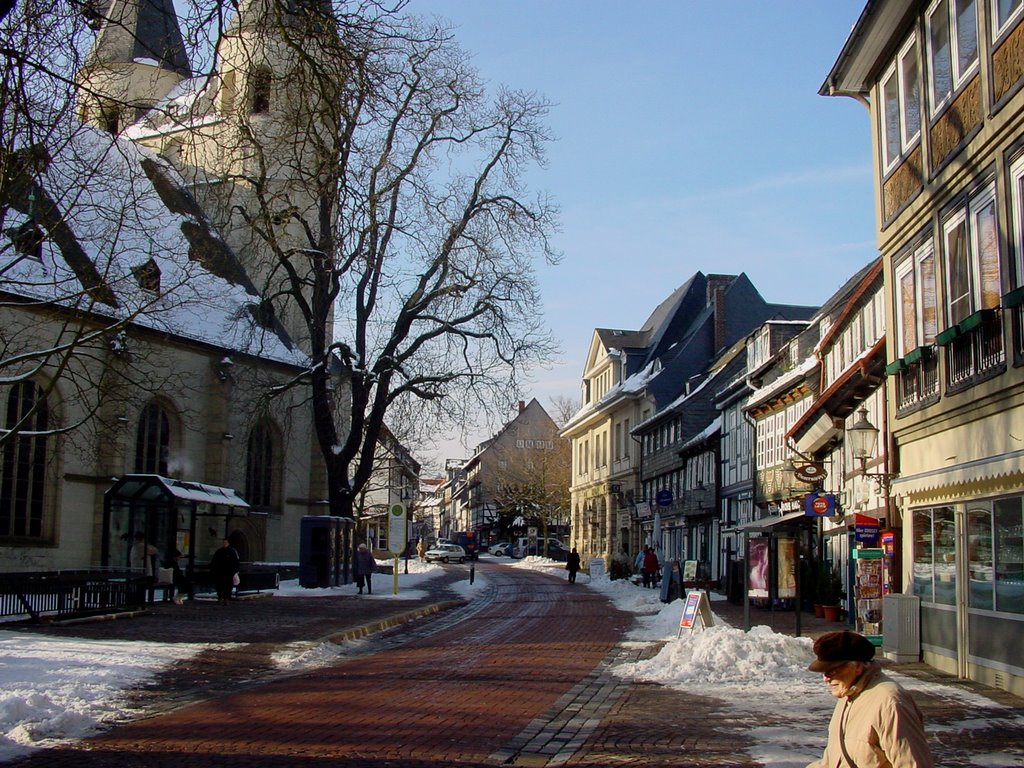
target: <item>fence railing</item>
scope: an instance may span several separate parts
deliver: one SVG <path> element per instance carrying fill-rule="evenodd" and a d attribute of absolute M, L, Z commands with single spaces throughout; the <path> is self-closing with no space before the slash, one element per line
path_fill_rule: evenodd
<path fill-rule="evenodd" d="M 9 618 L 23 616 L 38 621 L 43 619 L 63 618 L 134 609 L 145 606 L 148 584 L 147 578 L 139 573 L 101 570 L 63 571 L 0 574 L 0 617 Z"/>

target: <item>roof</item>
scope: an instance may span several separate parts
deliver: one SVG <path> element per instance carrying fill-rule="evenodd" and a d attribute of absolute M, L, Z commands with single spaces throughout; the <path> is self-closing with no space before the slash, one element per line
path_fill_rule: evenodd
<path fill-rule="evenodd" d="M 864 96 L 869 92 L 880 62 L 888 58 L 906 35 L 907 24 L 916 13 L 920 3 L 913 0 L 868 0 L 836 61 L 819 90 L 819 94 L 825 96 Z"/>
<path fill-rule="evenodd" d="M 169 478 L 154 474 L 129 474 L 115 480 L 114 484 L 104 494 L 109 499 L 127 500 L 156 503 L 173 499 L 177 501 L 198 504 L 203 503 L 242 509 L 249 509 L 249 505 L 232 489 L 195 482 Z"/>
<path fill-rule="evenodd" d="M 191 70 L 172 0 L 113 0 L 108 9 L 96 13 L 98 6 L 94 4 L 90 7 L 101 26 L 87 63 L 102 61 L 107 64 L 132 62 L 148 64 L 177 73 L 186 78 L 191 76 Z"/>
<path fill-rule="evenodd" d="M 236 352 L 294 365 L 308 364 L 263 300 L 241 262 L 189 193 L 180 175 L 171 165 L 146 148 L 75 121 L 59 120 L 45 141 L 31 146 L 16 143 L 14 149 L 26 170 L 2 190 L 0 204 L 6 211 L 0 236 L 0 252 L 12 253 L 19 227 L 38 226 L 44 235 L 39 259 L 23 257 L 3 272 L 0 292 L 85 313 L 103 323 L 126 323 L 192 342 L 208 344 L 229 354 Z M 140 276 L 146 272 L 159 282 L 156 290 Z"/>

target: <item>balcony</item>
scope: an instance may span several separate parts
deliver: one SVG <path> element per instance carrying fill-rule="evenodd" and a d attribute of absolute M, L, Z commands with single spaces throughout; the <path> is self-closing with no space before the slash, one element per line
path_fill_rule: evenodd
<path fill-rule="evenodd" d="M 1005 370 L 1005 353 L 1003 341 L 1002 311 L 996 308 L 978 311 L 937 336 L 937 343 L 945 347 L 946 388 L 948 393 L 962 391 Z"/>
<path fill-rule="evenodd" d="M 897 375 L 897 411 L 907 412 L 937 400 L 939 395 L 938 360 L 933 346 L 925 346 L 914 349 L 904 357 L 887 366 L 886 373 Z"/>

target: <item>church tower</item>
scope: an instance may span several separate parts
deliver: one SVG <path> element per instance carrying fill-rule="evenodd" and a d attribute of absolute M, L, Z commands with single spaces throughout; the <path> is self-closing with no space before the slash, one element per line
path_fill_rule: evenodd
<path fill-rule="evenodd" d="M 80 119 L 115 134 L 136 121 L 180 83 L 192 75 L 172 0 L 112 0 L 106 10 L 99 10 L 95 3 L 83 6 L 91 24 L 97 31 L 96 41 L 77 77 Z"/>
<path fill-rule="evenodd" d="M 316 275 L 323 272 L 322 254 L 330 252 L 337 207 L 336 168 L 345 59 L 331 0 L 242 0 L 216 46 L 216 72 L 181 83 L 190 74 L 171 0 L 113 0 L 112 8 L 100 24 L 96 42 L 79 77 L 83 116 L 108 130 L 139 121 L 132 133 L 134 140 L 163 155 L 181 172 L 193 195 L 244 264 L 258 291 L 266 298 L 260 317 L 275 316 L 304 351 L 324 342 L 312 337 L 293 294 L 294 278 L 303 284 L 302 301 L 317 301 Z M 175 102 L 150 109 L 177 86 Z M 319 329 L 330 344 L 332 327 Z"/>

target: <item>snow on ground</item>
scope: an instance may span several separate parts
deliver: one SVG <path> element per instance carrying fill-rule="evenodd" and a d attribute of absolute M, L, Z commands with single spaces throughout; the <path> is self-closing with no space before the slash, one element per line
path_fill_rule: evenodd
<path fill-rule="evenodd" d="M 626 642 L 635 645 L 662 644 L 654 657 L 618 667 L 613 671 L 625 679 L 650 681 L 721 701 L 753 725 L 747 731 L 756 746 L 749 750 L 750 758 L 770 768 L 797 768 L 818 757 L 824 747 L 826 726 L 834 702 L 818 675 L 805 669 L 812 657 L 810 639 L 780 635 L 763 626 L 744 632 L 715 617 L 714 627 L 678 634 L 683 602 L 661 604 L 658 590 L 641 588 L 625 580 L 593 579 L 581 572 L 577 587 L 598 590 L 620 609 L 637 616 Z M 0 630 L 0 763 L 38 748 L 83 737 L 124 717 L 124 692 L 150 678 L 174 662 L 202 651 L 206 645 L 51 638 Z M 906 688 L 959 701 L 969 707 L 975 718 L 943 727 L 928 726 L 931 733 L 1007 726 L 1024 727 L 1024 718 L 1014 710 L 967 691 L 893 674 Z M 398 595 L 391 575 L 375 575 L 373 594 L 359 596 L 367 600 L 418 599 L 425 596 L 424 582 L 446 572 L 443 567 L 414 560 L 400 562 Z M 332 663 L 338 656 L 363 652 L 368 646 L 366 639 L 341 644 L 293 643 L 279 650 L 274 659 L 281 671 L 298 671 Z M 275 596 L 331 597 L 354 596 L 355 585 L 305 590 L 295 581 L 283 582 Z M 515 561 L 493 557 L 497 563 L 536 570 L 565 581 L 564 565 L 539 556 Z M 486 589 L 488 581 L 473 569 L 473 584 L 469 583 L 470 565 L 464 565 L 466 577 L 450 587 L 468 599 Z M 984 768 L 1007 765 L 1007 754 L 972 754 L 972 764 Z"/>

